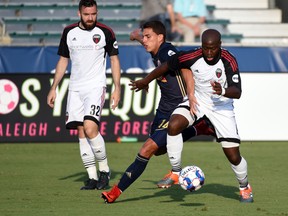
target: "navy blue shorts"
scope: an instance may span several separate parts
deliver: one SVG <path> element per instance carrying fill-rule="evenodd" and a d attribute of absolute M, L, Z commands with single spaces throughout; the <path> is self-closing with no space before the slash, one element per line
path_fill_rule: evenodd
<path fill-rule="evenodd" d="M 170 114 L 161 113 L 160 111 L 157 111 L 155 117 L 151 126 L 150 134 L 150 138 L 156 143 L 159 148 L 166 148 L 167 142 L 167 131 L 170 115 Z M 183 140 L 184 142 L 188 140 L 196 135 L 195 128 L 192 126 L 191 126 L 187 128 L 182 132 Z"/>
<path fill-rule="evenodd" d="M 151 127 L 150 134 L 150 138 L 156 143 L 159 148 L 164 147 L 166 147 L 167 141 L 167 132 L 168 124 L 170 116 L 171 113 L 166 114 L 161 112 L 157 110 L 157 111 L 152 124 Z"/>

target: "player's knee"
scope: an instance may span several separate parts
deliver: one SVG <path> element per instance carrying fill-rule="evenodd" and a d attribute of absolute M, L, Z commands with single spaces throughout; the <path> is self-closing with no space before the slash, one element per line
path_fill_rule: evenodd
<path fill-rule="evenodd" d="M 236 166 L 241 162 L 241 157 L 239 149 L 239 146 L 235 146 L 231 147 L 224 147 L 223 150 L 226 156 L 230 163 Z M 234 144 L 237 145 L 237 143 Z M 222 145 L 223 147 L 223 142 Z"/>
<path fill-rule="evenodd" d="M 98 131 L 97 131 L 94 129 L 90 127 L 84 127 L 84 132 L 87 138 L 88 137 L 90 139 L 91 139 L 97 136 L 98 135 Z"/>
<path fill-rule="evenodd" d="M 175 121 L 170 121 L 169 124 L 167 131 L 168 129 L 168 135 L 173 136 L 173 135 L 177 135 L 178 129 L 178 123 Z"/>
<path fill-rule="evenodd" d="M 237 154 L 233 155 L 230 155 L 228 158 L 229 162 L 234 165 L 237 166 L 239 163 L 240 165 L 241 160 L 241 156 Z"/>
<path fill-rule="evenodd" d="M 178 117 L 174 116 L 172 117 L 169 122 L 168 129 L 168 133 L 170 136 L 174 136 L 179 134 L 186 128 L 187 128 L 189 123 L 187 119 L 184 117 L 180 115 L 176 116 Z"/>

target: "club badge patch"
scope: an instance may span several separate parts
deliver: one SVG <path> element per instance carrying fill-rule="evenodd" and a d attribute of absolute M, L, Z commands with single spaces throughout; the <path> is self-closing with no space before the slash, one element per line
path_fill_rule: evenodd
<path fill-rule="evenodd" d="M 167 83 L 167 81 L 166 77 L 162 76 L 161 76 L 157 78 L 157 80 L 163 83 Z"/>
<path fill-rule="evenodd" d="M 222 74 L 222 70 L 219 68 L 217 68 L 216 73 L 217 78 L 220 78 Z"/>
<path fill-rule="evenodd" d="M 101 39 L 101 36 L 98 34 L 94 35 L 93 36 L 93 40 L 95 44 L 98 44 Z"/>

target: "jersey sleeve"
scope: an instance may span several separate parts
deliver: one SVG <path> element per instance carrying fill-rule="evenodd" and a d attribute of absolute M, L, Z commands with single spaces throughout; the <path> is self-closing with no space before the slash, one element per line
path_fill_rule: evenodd
<path fill-rule="evenodd" d="M 101 28 L 105 35 L 106 41 L 106 45 L 105 49 L 109 56 L 117 55 L 119 54 L 118 45 L 115 34 L 111 28 L 103 24 L 99 24 L 101 23 L 97 24 Z"/>
<path fill-rule="evenodd" d="M 178 61 L 179 55 L 179 53 L 178 53 L 174 55 L 167 61 L 167 62 L 169 69 L 173 71 L 180 70 L 179 59 Z"/>
<path fill-rule="evenodd" d="M 195 63 L 196 59 L 195 57 L 194 59 L 194 55 L 192 55 L 194 51 L 183 51 L 179 52 L 175 55 L 170 58 L 168 62 L 168 65 L 169 69 L 173 70 L 190 69 L 191 69 L 191 66 Z"/>
<path fill-rule="evenodd" d="M 67 29 L 66 27 L 63 31 L 60 41 L 57 54 L 64 57 L 69 58 L 70 58 L 69 49 L 67 43 L 67 35 L 69 31 L 68 27 Z"/>
<path fill-rule="evenodd" d="M 167 62 L 168 60 L 178 52 L 176 48 L 173 46 L 168 46 L 166 47 L 162 50 L 159 52 L 159 59 L 161 63 Z"/>
<path fill-rule="evenodd" d="M 230 52 L 226 50 L 222 50 L 222 60 L 224 64 L 226 76 L 228 87 L 231 86 L 235 86 L 241 90 L 241 79 L 238 64 L 236 59 Z"/>

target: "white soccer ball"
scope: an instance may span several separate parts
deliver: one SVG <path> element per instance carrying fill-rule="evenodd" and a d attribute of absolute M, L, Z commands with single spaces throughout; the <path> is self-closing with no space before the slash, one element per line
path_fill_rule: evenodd
<path fill-rule="evenodd" d="M 191 166 L 187 166 L 182 169 L 179 175 L 179 183 L 182 189 L 183 189 L 190 192 L 199 190 L 204 184 L 205 178 L 204 172 L 197 166 L 193 165 Z"/>
<path fill-rule="evenodd" d="M 12 81 L 5 79 L 1 79 L 0 82 L 0 114 L 7 114 L 11 112 L 16 108 L 19 101 L 19 92 L 17 87 Z"/>

